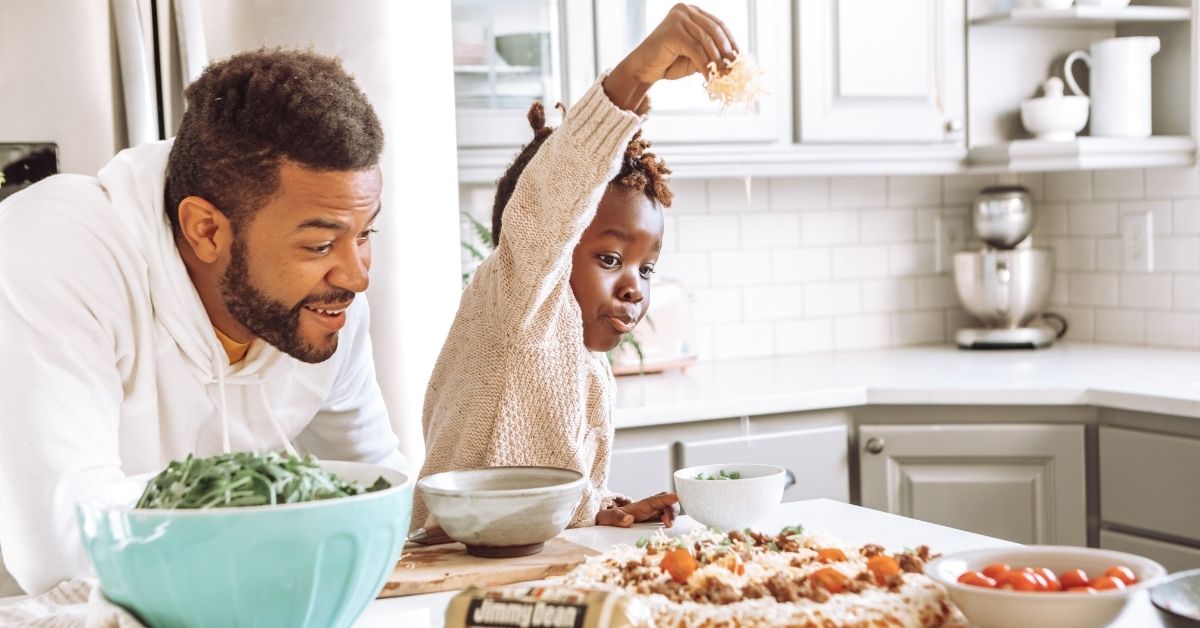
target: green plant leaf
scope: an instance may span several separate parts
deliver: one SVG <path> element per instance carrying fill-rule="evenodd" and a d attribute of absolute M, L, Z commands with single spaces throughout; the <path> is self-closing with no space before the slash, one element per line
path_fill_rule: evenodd
<path fill-rule="evenodd" d="M 474 230 L 477 236 L 489 252 L 494 248 L 492 242 L 492 233 L 491 229 L 466 212 L 460 212 L 463 217 L 465 217 Z"/>

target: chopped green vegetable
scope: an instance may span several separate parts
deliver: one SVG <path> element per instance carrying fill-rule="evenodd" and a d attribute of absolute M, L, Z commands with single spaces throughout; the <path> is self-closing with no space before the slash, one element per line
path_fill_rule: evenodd
<path fill-rule="evenodd" d="M 635 545 L 636 548 L 644 548 L 648 545 L 650 541 L 648 537 L 642 537 L 638 539 Z"/>
<path fill-rule="evenodd" d="M 198 509 L 286 504 L 351 496 L 390 488 L 391 484 L 381 476 L 369 487 L 343 479 L 322 469 L 312 456 L 297 457 L 275 453 L 241 452 L 197 459 L 190 454 L 183 461 L 172 461 L 165 470 L 150 480 L 135 507 L 142 508 Z"/>
<path fill-rule="evenodd" d="M 741 479 L 741 475 L 739 471 L 731 471 L 720 469 L 718 474 L 706 474 L 702 472 L 696 475 L 695 479 L 700 480 L 734 480 Z"/>
<path fill-rule="evenodd" d="M 768 543 L 767 548 L 770 551 L 779 551 L 778 545 L 773 541 L 772 541 Z"/>
<path fill-rule="evenodd" d="M 789 526 L 782 528 L 780 534 L 794 535 L 798 535 L 803 533 L 803 527 L 801 524 L 797 524 L 794 526 Z"/>

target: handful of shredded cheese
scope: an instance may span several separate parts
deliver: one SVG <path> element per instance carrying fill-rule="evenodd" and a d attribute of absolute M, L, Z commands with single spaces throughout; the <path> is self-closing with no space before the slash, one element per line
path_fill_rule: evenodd
<path fill-rule="evenodd" d="M 754 110 L 758 98 L 767 92 L 762 83 L 763 70 L 751 53 L 740 54 L 736 53 L 732 61 L 726 61 L 727 73 L 721 74 L 715 62 L 708 63 L 708 74 L 705 84 L 706 91 L 710 99 L 721 102 L 723 108 L 742 102 L 750 110 Z"/>

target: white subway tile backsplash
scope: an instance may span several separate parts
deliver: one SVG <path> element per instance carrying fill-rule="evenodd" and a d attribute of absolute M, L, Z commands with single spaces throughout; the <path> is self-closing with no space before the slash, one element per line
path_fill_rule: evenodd
<path fill-rule="evenodd" d="M 876 277 L 883 277 L 888 275 L 889 261 L 889 251 L 887 245 L 863 245 L 859 246 L 841 246 L 832 248 L 833 260 L 833 279 L 850 279 Z"/>
<path fill-rule="evenodd" d="M 932 243 L 918 243 L 916 244 L 898 244 L 888 245 L 890 274 L 894 276 L 908 276 L 922 274 L 934 274 L 934 260 L 935 248 Z"/>
<path fill-rule="evenodd" d="M 1056 271 L 1049 299 L 1049 303 L 1053 305 L 1065 305 L 1070 303 L 1069 282 L 1070 273 L 1065 271 Z"/>
<path fill-rule="evenodd" d="M 771 320 L 794 318 L 801 318 L 804 314 L 803 301 L 804 287 L 800 284 L 786 284 L 782 285 L 750 286 L 744 287 L 744 319 L 748 321 Z"/>
<path fill-rule="evenodd" d="M 1176 199 L 1173 203 L 1171 233 L 1178 235 L 1200 235 L 1200 199 L 1196 198 L 1187 199 Z"/>
<path fill-rule="evenodd" d="M 779 321 L 775 323 L 775 339 L 777 352 L 781 354 L 818 352 L 834 350 L 833 319 L 825 318 L 812 319 Z"/>
<path fill-rule="evenodd" d="M 1152 215 L 1153 233 L 1157 235 L 1170 235 L 1172 231 L 1173 215 L 1170 201 L 1159 200 L 1155 201 L 1127 201 L 1119 203 L 1119 214 L 1142 212 L 1148 212 Z"/>
<path fill-rule="evenodd" d="M 1200 193 L 1200 174 L 1195 167 L 1183 167 L 1179 168 L 1154 168 L 1146 170 L 1145 185 L 1145 194 L 1147 198 L 1158 198 L 1188 196 L 1194 196 Z"/>
<path fill-rule="evenodd" d="M 861 298 L 862 312 L 867 313 L 895 312 L 915 309 L 917 301 L 916 290 L 916 280 L 912 278 L 898 278 L 892 279 L 863 281 L 861 285 Z"/>
<path fill-rule="evenodd" d="M 845 314 L 855 314 L 861 312 L 860 291 L 859 282 L 843 282 L 841 283 L 826 283 L 806 284 L 804 298 L 805 316 L 810 317 L 825 316 Z"/>
<path fill-rule="evenodd" d="M 997 180 L 996 175 L 961 175 L 943 177 L 943 203 L 947 205 L 971 205 L 981 189 L 996 184 Z"/>
<path fill-rule="evenodd" d="M 702 179 L 679 179 L 670 181 L 669 186 L 674 195 L 673 201 L 668 211 L 672 213 L 708 213 L 708 201 L 707 182 Z"/>
<path fill-rule="evenodd" d="M 925 309 L 956 307 L 959 303 L 952 276 L 946 275 L 928 277 L 919 277 L 917 285 L 918 296 L 917 302 L 918 308 Z"/>
<path fill-rule="evenodd" d="M 1035 205 L 1035 225 L 1032 233 L 1036 236 L 1066 235 L 1068 231 L 1068 205 L 1060 202 L 1048 202 Z"/>
<path fill-rule="evenodd" d="M 881 206 L 887 203 L 887 178 L 880 176 L 856 176 L 852 177 L 839 177 L 831 179 L 831 207 L 846 207 Z"/>
<path fill-rule="evenodd" d="M 1090 273 L 1077 272 L 1069 274 L 1069 300 L 1071 304 L 1105 306 L 1116 306 L 1119 301 L 1119 282 L 1117 274 L 1107 273 Z"/>
<path fill-rule="evenodd" d="M 676 223 L 676 216 L 668 215 L 663 217 L 664 226 L 661 253 L 672 253 L 678 250 L 678 231 Z"/>
<path fill-rule="evenodd" d="M 1068 230 L 1071 235 L 1082 236 L 1115 235 L 1119 233 L 1118 224 L 1118 211 L 1116 203 L 1072 203 L 1068 210 Z"/>
<path fill-rule="evenodd" d="M 690 252 L 676 252 L 665 253 L 664 251 L 655 267 L 655 275 L 660 278 L 676 280 L 691 288 L 703 288 L 710 286 L 710 275 L 709 271 L 710 257 L 708 253 Z"/>
<path fill-rule="evenodd" d="M 1045 196 L 1045 178 L 1042 172 L 1030 172 L 1028 173 L 1019 173 L 1017 179 L 1017 183 L 1027 188 L 1035 201 L 1041 201 Z"/>
<path fill-rule="evenodd" d="M 773 213 L 769 214 L 750 214 L 741 216 L 741 241 L 743 247 L 752 248 L 796 246 L 800 244 L 800 215 L 793 213 Z"/>
<path fill-rule="evenodd" d="M 710 289 L 694 289 L 690 292 L 694 298 L 693 304 L 695 317 L 698 324 L 726 323 L 743 321 L 743 301 L 741 288 L 712 288 Z"/>
<path fill-rule="evenodd" d="M 1123 255 L 1123 241 L 1118 238 L 1099 238 L 1095 240 L 1096 244 L 1096 270 L 1103 271 L 1122 271 L 1124 262 Z"/>
<path fill-rule="evenodd" d="M 905 312 L 893 315 L 891 322 L 892 326 L 891 335 L 895 345 L 904 346 L 944 342 L 946 338 L 944 315 L 939 311 Z"/>
<path fill-rule="evenodd" d="M 1177 348 L 1195 349 L 1200 348 L 1200 314 L 1179 312 L 1148 311 L 1146 315 L 1146 336 L 1145 341 L 1147 345 Z"/>
<path fill-rule="evenodd" d="M 834 320 L 835 348 L 839 350 L 848 350 L 878 348 L 890 345 L 891 322 L 888 315 L 866 315 L 838 318 Z"/>
<path fill-rule="evenodd" d="M 713 325 L 713 358 L 718 359 L 732 359 L 769 356 L 775 354 L 774 331 L 774 325 L 769 322 L 756 322 Z"/>
<path fill-rule="evenodd" d="M 1200 272 L 1200 237 L 1156 237 L 1154 243 L 1154 268 L 1156 272 Z"/>
<path fill-rule="evenodd" d="M 858 213 L 853 211 L 829 211 L 825 212 L 811 212 L 801 214 L 801 236 L 803 244 L 830 244 L 853 243 L 858 242 L 859 230 L 859 222 Z"/>
<path fill-rule="evenodd" d="M 1053 247 L 1056 253 L 1056 267 L 1060 270 L 1096 270 L 1096 240 L 1088 238 L 1061 238 L 1052 241 Z"/>
<path fill-rule="evenodd" d="M 894 207 L 928 205 L 937 206 L 942 204 L 942 176 L 893 176 L 887 178 L 887 201 L 889 205 Z"/>
<path fill-rule="evenodd" d="M 766 284 L 771 282 L 771 271 L 770 252 L 766 250 L 740 250 L 736 251 L 714 251 L 711 255 L 711 284 L 715 287 Z"/>
<path fill-rule="evenodd" d="M 1095 341 L 1104 343 L 1125 344 L 1145 344 L 1145 312 L 1138 310 L 1128 310 L 1096 309 L 1095 314 Z"/>
<path fill-rule="evenodd" d="M 864 243 L 891 242 L 907 242 L 915 240 L 915 212 L 910 209 L 872 209 L 859 211 L 859 223 L 860 241 Z"/>
<path fill-rule="evenodd" d="M 1174 275 L 1173 280 L 1173 305 L 1176 310 L 1183 310 L 1200 311 L 1200 275 Z"/>
<path fill-rule="evenodd" d="M 760 177 L 732 178 L 709 179 L 708 184 L 708 203 L 711 213 L 723 212 L 766 211 L 770 205 L 768 179 Z"/>
<path fill-rule="evenodd" d="M 772 211 L 786 211 L 816 209 L 826 209 L 830 207 L 830 180 L 825 177 L 787 177 L 768 179 L 769 206 Z"/>
<path fill-rule="evenodd" d="M 1144 169 L 1127 169 L 1125 170 L 1108 170 L 1101 173 L 1095 173 L 1093 177 L 1093 198 L 1100 200 L 1107 199 L 1139 199 L 1143 197 L 1144 191 Z"/>
<path fill-rule="evenodd" d="M 774 282 L 794 282 L 828 280 L 831 276 L 831 256 L 830 249 L 822 247 L 808 247 L 797 249 L 778 249 L 771 251 L 772 261 L 772 278 Z"/>
<path fill-rule="evenodd" d="M 677 217 L 676 227 L 679 231 L 678 242 L 679 250 L 686 251 L 693 251 L 727 249 L 737 249 L 739 245 L 739 218 L 734 215 L 721 215 L 691 216 L 686 215 Z"/>
<path fill-rule="evenodd" d="M 1087 200 L 1091 198 L 1092 192 L 1092 173 L 1087 171 L 1077 171 L 1073 172 L 1045 173 L 1045 198 L 1049 200 L 1070 201 Z"/>
<path fill-rule="evenodd" d="M 1091 308 L 1065 307 L 1057 307 L 1052 310 L 1066 319 L 1068 326 L 1064 339 L 1068 341 L 1081 342 L 1091 342 L 1095 341 L 1094 312 Z"/>
<path fill-rule="evenodd" d="M 1130 273 L 1120 276 L 1120 305 L 1124 308 L 1149 309 L 1167 309 L 1171 307 L 1171 276 L 1162 274 L 1134 274 Z"/>

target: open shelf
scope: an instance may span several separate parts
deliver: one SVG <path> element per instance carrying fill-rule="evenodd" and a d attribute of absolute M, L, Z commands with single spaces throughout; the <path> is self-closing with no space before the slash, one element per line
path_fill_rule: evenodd
<path fill-rule="evenodd" d="M 1083 136 L 1071 141 L 1053 142 L 1028 139 L 973 147 L 968 150 L 968 168 L 973 171 L 988 172 L 1057 171 L 1091 169 L 1185 166 L 1193 165 L 1196 157 L 1196 142 L 1185 136 L 1157 136 L 1139 139 L 1091 137 Z"/>
<path fill-rule="evenodd" d="M 1174 22 L 1184 22 L 1191 19 L 1193 13 L 1189 7 L 1139 6 L 1115 8 L 1080 6 L 1057 10 L 1034 8 L 1016 8 L 1007 12 L 978 17 L 971 20 L 971 25 L 1001 25 L 1067 27 L 1073 26 L 1084 27 L 1095 26 L 1099 23 Z"/>
<path fill-rule="evenodd" d="M 454 72 L 464 74 L 487 74 L 494 72 L 497 74 L 542 74 L 543 68 L 539 66 L 522 66 L 500 65 L 493 66 L 483 65 L 464 65 L 460 64 L 454 66 Z"/>

